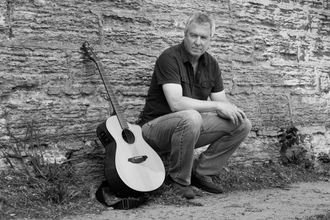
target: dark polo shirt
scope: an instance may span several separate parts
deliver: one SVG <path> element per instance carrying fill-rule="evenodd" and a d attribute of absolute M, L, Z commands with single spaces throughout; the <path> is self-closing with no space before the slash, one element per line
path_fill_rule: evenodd
<path fill-rule="evenodd" d="M 145 107 L 141 115 L 139 124 L 142 125 L 145 123 L 158 117 L 172 112 L 163 93 L 162 84 L 171 83 L 181 84 L 183 92 L 183 96 L 189 97 L 201 100 L 205 100 L 209 97 L 210 93 L 219 92 L 223 90 L 223 83 L 220 69 L 216 60 L 211 55 L 206 52 L 200 57 L 196 74 L 195 76 L 192 66 L 188 59 L 188 53 L 185 49 L 183 42 L 180 44 L 166 49 L 158 58 L 155 65 L 149 90 L 147 95 Z"/>

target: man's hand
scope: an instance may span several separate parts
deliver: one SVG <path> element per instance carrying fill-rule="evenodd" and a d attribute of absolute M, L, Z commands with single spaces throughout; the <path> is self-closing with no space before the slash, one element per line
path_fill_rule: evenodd
<path fill-rule="evenodd" d="M 224 118 L 229 119 L 236 125 L 237 125 L 245 119 L 246 117 L 245 113 L 240 109 L 234 105 L 228 102 L 229 103 L 225 103 L 221 102 L 218 106 L 218 110 L 216 111 L 219 116 L 220 117 Z"/>

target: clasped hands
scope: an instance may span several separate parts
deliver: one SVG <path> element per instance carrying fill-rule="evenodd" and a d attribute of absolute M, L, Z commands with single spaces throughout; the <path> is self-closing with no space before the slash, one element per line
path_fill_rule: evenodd
<path fill-rule="evenodd" d="M 218 107 L 216 111 L 219 117 L 225 118 L 230 120 L 236 125 L 237 125 L 245 119 L 246 117 L 245 113 L 240 109 L 236 106 L 228 102 L 229 103 L 226 103 L 222 102 L 218 104 Z"/>

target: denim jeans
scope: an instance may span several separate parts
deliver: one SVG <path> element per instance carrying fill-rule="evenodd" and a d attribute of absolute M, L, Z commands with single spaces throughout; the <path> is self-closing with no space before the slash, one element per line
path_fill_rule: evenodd
<path fill-rule="evenodd" d="M 184 185 L 190 185 L 191 174 L 194 172 L 200 175 L 217 175 L 228 160 L 251 130 L 251 122 L 247 119 L 238 125 L 233 124 L 230 120 L 220 118 L 216 113 L 201 113 L 195 110 L 185 110 L 164 115 L 148 122 L 142 126 L 142 134 L 147 143 L 157 152 L 161 155 L 169 153 L 169 160 L 168 175 L 175 181 Z M 207 149 L 199 155 L 199 157 L 194 162 L 194 149 L 205 145 L 209 145 Z"/>

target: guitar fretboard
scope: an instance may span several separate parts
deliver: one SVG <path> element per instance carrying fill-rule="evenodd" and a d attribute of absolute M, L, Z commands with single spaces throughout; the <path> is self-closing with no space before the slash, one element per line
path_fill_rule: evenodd
<path fill-rule="evenodd" d="M 119 104 L 112 89 L 110 85 L 110 80 L 108 76 L 104 74 L 103 66 L 96 60 L 94 60 L 98 69 L 102 80 L 111 103 L 115 114 L 116 114 L 122 129 L 124 130 L 129 129 L 127 121 L 125 116 L 120 105 Z"/>

